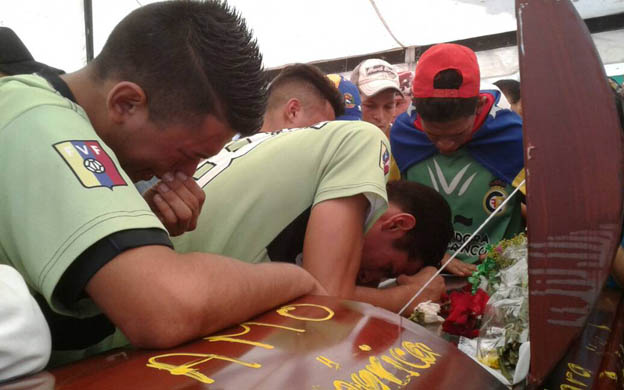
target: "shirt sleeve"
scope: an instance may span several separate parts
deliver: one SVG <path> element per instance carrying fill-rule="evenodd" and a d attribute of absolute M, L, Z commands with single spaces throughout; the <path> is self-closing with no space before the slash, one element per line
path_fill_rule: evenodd
<path fill-rule="evenodd" d="M 0 382 L 42 370 L 48 362 L 51 351 L 51 340 L 50 333 L 45 319 L 35 300 L 31 295 L 21 275 L 14 269 L 6 265 L 0 265 L 0 316 Z"/>
<path fill-rule="evenodd" d="M 390 149 L 388 140 L 378 128 L 366 122 L 356 121 L 354 122 L 344 122 L 343 128 L 337 130 L 344 134 L 340 137 L 332 137 L 324 158 L 330 159 L 323 164 L 324 168 L 315 198 L 314 204 L 330 199 L 361 194 L 365 195 L 370 204 L 365 225 L 366 232 L 375 221 L 387 208 L 386 184 L 390 167 Z"/>

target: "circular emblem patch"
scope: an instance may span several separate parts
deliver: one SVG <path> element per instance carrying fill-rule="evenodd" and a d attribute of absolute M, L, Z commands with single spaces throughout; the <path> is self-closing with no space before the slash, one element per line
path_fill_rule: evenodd
<path fill-rule="evenodd" d="M 98 174 L 100 174 L 105 172 L 105 167 L 98 161 L 92 158 L 88 158 L 84 160 L 84 164 L 85 168 L 91 172 Z"/>
<path fill-rule="evenodd" d="M 489 215 L 497 209 L 505 200 L 508 194 L 504 190 L 502 187 L 494 187 L 487 192 L 484 198 L 483 202 L 484 208 Z M 503 213 L 506 210 L 507 206 L 506 206 L 500 210 L 499 213 Z"/>

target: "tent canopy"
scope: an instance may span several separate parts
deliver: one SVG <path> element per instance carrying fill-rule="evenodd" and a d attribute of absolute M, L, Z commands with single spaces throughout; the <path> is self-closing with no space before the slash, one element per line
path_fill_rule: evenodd
<path fill-rule="evenodd" d="M 313 62 L 371 54 L 403 47 L 419 46 L 515 31 L 514 0 L 348 0 L 344 1 L 324 0 L 309 1 L 301 0 L 228 0 L 246 19 L 258 41 L 264 56 L 265 67 L 270 69 L 296 62 Z M 37 60 L 70 72 L 81 68 L 86 62 L 84 8 L 85 0 L 31 0 L 19 3 L 8 0 L 0 0 L 3 12 L 0 16 L 0 25 L 11 27 L 22 39 Z M 154 0 L 92 0 L 94 54 L 99 52 L 112 28 L 127 14 L 138 7 Z M 515 48 L 505 48 L 493 53 L 478 53 L 485 78 L 513 74 L 517 71 L 517 54 Z M 624 13 L 624 3 L 620 0 L 575 0 L 573 4 L 584 19 Z M 605 64 L 624 64 L 621 32 L 598 37 L 599 50 Z"/>

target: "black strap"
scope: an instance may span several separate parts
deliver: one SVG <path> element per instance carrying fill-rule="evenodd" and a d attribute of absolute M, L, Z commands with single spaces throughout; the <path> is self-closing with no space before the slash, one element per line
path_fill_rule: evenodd
<path fill-rule="evenodd" d="M 68 86 L 65 81 L 60 78 L 58 74 L 47 70 L 42 70 L 36 74 L 42 77 L 48 81 L 62 96 L 68 99 L 77 104 L 78 104 L 73 94 Z"/>

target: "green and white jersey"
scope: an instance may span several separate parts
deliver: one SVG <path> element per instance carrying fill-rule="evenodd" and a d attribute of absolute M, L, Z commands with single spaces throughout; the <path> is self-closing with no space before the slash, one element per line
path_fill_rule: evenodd
<path fill-rule="evenodd" d="M 436 154 L 429 158 L 408 168 L 406 175 L 407 180 L 414 181 L 433 187 L 448 201 L 453 214 L 454 238 L 449 245 L 448 252 L 453 253 L 463 244 L 507 197 L 514 190 L 511 185 L 495 177 L 492 173 L 471 157 L 468 151 L 463 148 L 449 155 Z M 508 238 L 522 231 L 524 227 L 521 215 L 521 207 L 520 197 L 509 202 L 461 252 L 458 257 L 467 262 L 472 263 L 477 261 L 479 255 L 486 253 L 486 245 L 495 244 L 504 238 Z"/>
<path fill-rule="evenodd" d="M 0 231 L 0 263 L 12 265 L 19 271 L 31 289 L 43 295 L 55 311 L 77 317 L 89 316 L 98 312 L 93 303 L 85 298 L 68 308 L 53 297 L 53 292 L 64 272 L 84 251 L 99 240 L 113 233 L 129 229 L 164 228 L 122 170 L 114 154 L 95 133 L 84 110 L 70 100 L 63 97 L 42 78 L 35 75 L 25 75 L 0 79 Z"/>
<path fill-rule="evenodd" d="M 311 207 L 325 200 L 364 194 L 370 203 L 364 231 L 388 208 L 385 185 L 390 162 L 390 151 L 387 138 L 376 126 L 360 121 L 336 121 L 321 123 L 308 128 L 285 130 L 273 133 L 262 133 L 229 143 L 217 156 L 200 163 L 194 177 L 207 195 L 201 212 L 196 230 L 173 239 L 176 250 L 184 252 L 197 251 L 221 254 L 248 262 L 281 261 L 294 262 L 302 250 L 305 231 Z"/>

